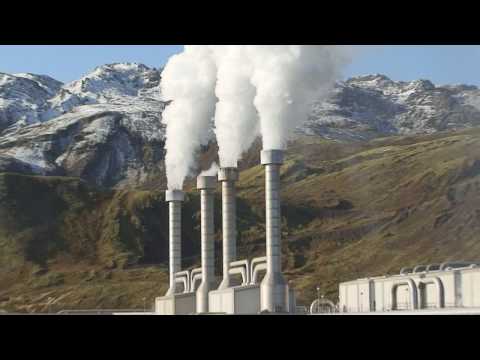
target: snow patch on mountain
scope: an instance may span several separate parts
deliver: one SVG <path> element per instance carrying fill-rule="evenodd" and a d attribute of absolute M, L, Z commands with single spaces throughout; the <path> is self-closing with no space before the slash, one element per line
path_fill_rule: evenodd
<path fill-rule="evenodd" d="M 298 132 L 310 135 L 324 135 L 328 138 L 355 139 L 362 138 L 366 140 L 372 137 L 391 135 L 427 134 L 439 131 L 460 129 L 480 125 L 480 91 L 477 87 L 464 85 L 436 86 L 428 80 L 417 80 L 409 82 L 394 81 L 380 74 L 355 77 L 343 82 L 338 83 L 326 101 L 313 104 L 310 118 Z"/>
<path fill-rule="evenodd" d="M 169 99 L 164 99 L 160 91 L 161 71 L 137 63 L 117 63 L 98 67 L 80 79 L 65 85 L 46 76 L 30 74 L 0 74 L 0 171 L 12 171 L 51 175 L 78 176 L 98 186 L 121 186 L 141 183 L 154 173 L 162 173 L 165 129 L 160 119 Z M 362 141 L 385 136 L 429 133 L 480 126 L 480 91 L 476 86 L 460 85 L 447 85 L 437 86 L 428 80 L 394 81 L 380 74 L 355 77 L 336 84 L 326 101 L 313 103 L 309 119 L 298 129 L 296 133 L 339 141 Z"/>

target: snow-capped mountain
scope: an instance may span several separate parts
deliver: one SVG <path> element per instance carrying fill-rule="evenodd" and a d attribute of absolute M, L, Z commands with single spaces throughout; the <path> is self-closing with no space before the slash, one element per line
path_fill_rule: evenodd
<path fill-rule="evenodd" d="M 417 80 L 410 82 L 394 81 L 383 75 L 376 75 L 359 76 L 337 84 L 327 101 L 314 104 L 310 118 L 301 130 L 309 134 L 321 135 L 332 138 L 355 138 L 366 139 L 374 137 L 390 135 L 428 134 L 440 131 L 461 129 L 480 125 L 480 91 L 476 86 L 456 85 L 436 86 L 428 80 Z"/>
<path fill-rule="evenodd" d="M 17 103 L 13 112 L 11 104 L 6 110 L 10 115 L 6 126 L 0 134 L 0 171 L 17 171 L 48 175 L 58 175 L 79 176 L 94 184 L 102 186 L 113 186 L 134 183 L 141 183 L 150 173 L 158 170 L 163 153 L 164 128 L 161 122 L 161 115 L 166 103 L 160 99 L 160 71 L 140 64 L 127 63 L 101 66 L 79 80 L 64 85 L 57 82 L 58 87 L 49 92 L 41 91 L 39 85 L 22 83 L 21 97 L 16 98 Z M 14 98 L 11 84 L 23 81 L 14 76 L 16 81 L 2 82 L 0 86 L 0 94 L 9 94 L 8 100 Z M 37 92 L 29 91 L 28 85 Z"/>
<path fill-rule="evenodd" d="M 17 74 L 11 75 L 0 72 L 0 132 L 11 124 L 25 125 L 41 121 L 41 117 L 44 112 L 48 110 L 48 100 L 55 96 L 60 90 L 62 83 L 47 76 L 43 76 L 31 74 Z"/>
<path fill-rule="evenodd" d="M 0 74 L 0 171 L 12 171 L 51 175 L 79 176 L 94 184 L 102 186 L 119 186 L 142 183 L 153 173 L 161 172 L 163 161 L 164 128 L 161 122 L 161 114 L 167 104 L 160 94 L 161 71 L 141 64 L 122 63 L 101 66 L 82 78 L 69 84 L 63 84 L 49 77 L 30 74 Z M 318 102 L 313 105 L 310 119 L 296 132 L 303 134 L 328 138 L 341 141 L 364 140 L 384 136 L 427 133 L 466 128 L 480 125 L 480 91 L 476 86 L 456 85 L 436 86 L 426 79 L 409 82 L 396 82 L 382 75 L 368 75 L 353 78 L 337 84 L 326 101 Z"/>

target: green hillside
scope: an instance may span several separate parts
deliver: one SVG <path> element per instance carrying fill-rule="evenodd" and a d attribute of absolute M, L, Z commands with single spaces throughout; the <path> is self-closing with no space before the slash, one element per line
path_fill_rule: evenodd
<path fill-rule="evenodd" d="M 297 290 L 299 303 L 308 304 L 316 296 L 315 288 L 318 284 L 327 297 L 337 300 L 338 282 L 366 276 L 397 272 L 401 267 L 440 261 L 480 259 L 480 242 L 477 235 L 480 229 L 480 130 L 426 136 L 385 138 L 367 143 L 346 144 L 306 137 L 291 144 L 286 162 L 282 169 L 283 251 L 285 274 Z M 108 191 L 90 188 L 79 179 L 29 176 L 4 173 L 0 175 L 0 309 L 31 312 L 89 308 L 143 308 L 145 302 L 151 308 L 154 297 L 164 294 L 167 285 L 168 233 L 168 213 L 160 184 L 152 183 L 151 190 Z M 238 186 L 239 257 L 264 255 L 264 172 L 258 164 L 258 147 L 246 157 Z M 188 194 L 184 209 L 184 267 L 198 266 L 200 249 L 199 228 L 199 199 L 194 190 Z M 217 253 L 221 254 L 220 190 L 216 203 Z M 202 160 L 216 156 L 209 150 Z M 221 260 L 219 255 L 217 261 L 219 272 Z"/>

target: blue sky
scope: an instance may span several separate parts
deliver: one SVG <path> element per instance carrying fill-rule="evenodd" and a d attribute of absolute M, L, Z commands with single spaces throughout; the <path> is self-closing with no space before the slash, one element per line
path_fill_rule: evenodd
<path fill-rule="evenodd" d="M 395 45 L 393 46 L 369 46 L 359 50 L 350 66 L 345 71 L 346 76 L 376 73 L 384 74 L 395 80 L 429 79 L 436 84 L 461 83 L 480 86 L 480 46 L 476 45 L 464 46 L 457 45 L 443 46 L 430 46 L 426 45 L 406 46 Z"/>
<path fill-rule="evenodd" d="M 480 86 L 480 46 L 395 46 L 373 46 L 359 47 L 352 63 L 345 69 L 344 77 L 375 73 L 382 73 L 396 80 L 429 79 L 437 84 L 452 83 L 464 83 Z M 8 46 L 0 45 L 0 72 L 12 73 L 27 72 L 49 75 L 59 80 L 66 82 L 77 79 L 97 66 L 113 62 L 139 62 L 154 67 L 162 66 L 172 54 L 181 51 L 182 45 L 174 46 L 170 45 L 144 46 L 127 45 L 123 46 L 98 45 L 92 46 L 48 46 L 44 45 L 32 46 Z"/>

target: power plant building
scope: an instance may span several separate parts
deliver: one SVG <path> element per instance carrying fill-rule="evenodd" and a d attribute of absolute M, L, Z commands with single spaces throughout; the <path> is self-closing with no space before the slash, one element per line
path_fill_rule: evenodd
<path fill-rule="evenodd" d="M 169 236 L 170 287 L 166 295 L 155 299 L 155 313 L 166 315 L 204 313 L 253 314 L 265 311 L 272 313 L 293 313 L 296 305 L 294 291 L 290 289 L 282 274 L 281 265 L 281 233 L 280 196 L 280 168 L 283 162 L 283 150 L 264 150 L 261 154 L 262 164 L 265 168 L 266 243 L 266 256 L 250 259 L 236 259 L 237 220 L 236 215 L 236 198 L 235 183 L 238 179 L 238 168 L 221 168 L 218 174 L 218 181 L 222 184 L 222 228 L 223 236 L 222 263 L 223 273 L 218 288 L 214 270 L 214 203 L 213 198 L 217 183 L 217 178 L 209 176 L 198 176 L 197 187 L 201 194 L 201 268 L 181 271 L 181 206 L 185 195 L 180 191 L 166 191 L 166 200 L 170 207 Z M 232 281 L 234 275 L 242 278 L 240 285 Z M 266 275 L 260 280 L 261 272 Z M 183 285 L 181 289 L 178 284 Z"/>
<path fill-rule="evenodd" d="M 374 277 L 341 283 L 339 287 L 339 311 L 346 313 L 381 312 L 403 310 L 439 309 L 458 308 L 480 308 L 480 262 L 446 262 L 441 264 L 421 265 L 417 266 L 412 269 L 402 269 L 399 275 Z"/>

